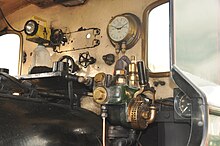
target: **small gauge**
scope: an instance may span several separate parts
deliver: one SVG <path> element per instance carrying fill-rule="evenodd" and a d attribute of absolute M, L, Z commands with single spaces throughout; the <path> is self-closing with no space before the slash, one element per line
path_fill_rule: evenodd
<path fill-rule="evenodd" d="M 190 98 L 191 97 L 189 97 L 185 94 L 183 92 L 179 92 L 175 97 L 174 102 L 174 108 L 177 114 L 180 116 L 184 118 L 189 118 L 191 117 L 192 109 L 192 102 Z"/>

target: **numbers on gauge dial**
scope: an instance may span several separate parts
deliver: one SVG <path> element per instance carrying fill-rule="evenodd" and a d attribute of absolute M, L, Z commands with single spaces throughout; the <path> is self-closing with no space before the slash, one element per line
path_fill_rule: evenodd
<path fill-rule="evenodd" d="M 127 18 L 122 16 L 119 16 L 117 17 L 111 21 L 111 22 L 108 27 L 108 33 L 111 39 L 117 42 L 122 41 L 127 35 L 129 31 L 129 22 Z"/>

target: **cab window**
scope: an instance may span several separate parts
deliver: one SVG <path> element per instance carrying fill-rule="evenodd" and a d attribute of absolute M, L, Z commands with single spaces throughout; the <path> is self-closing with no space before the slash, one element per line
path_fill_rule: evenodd
<path fill-rule="evenodd" d="M 149 68 L 151 72 L 165 72 L 170 71 L 170 60 L 169 41 L 169 2 L 167 2 L 162 4 L 158 4 L 149 10 L 148 11 L 147 19 L 146 19 L 148 27 L 147 28 L 147 36 L 146 40 L 147 42 L 146 47 L 147 53 L 146 57 L 148 64 L 148 68 Z"/>
<path fill-rule="evenodd" d="M 4 68 L 9 69 L 9 74 L 14 76 L 17 75 L 18 75 L 19 56 L 20 44 L 20 39 L 19 35 L 15 34 L 5 34 L 1 36 L 0 37 L 0 68 Z"/>

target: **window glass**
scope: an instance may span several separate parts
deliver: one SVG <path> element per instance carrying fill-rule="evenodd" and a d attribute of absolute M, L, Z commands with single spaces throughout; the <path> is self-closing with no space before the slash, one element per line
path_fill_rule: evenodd
<path fill-rule="evenodd" d="M 174 49 L 173 54 L 175 58 L 175 62 L 174 63 L 182 72 L 186 76 L 201 90 L 206 94 L 209 105 L 212 106 L 220 107 L 220 49 L 220 0 L 192 0 L 174 0 L 173 3 L 173 24 L 173 33 L 174 31 L 173 41 Z M 220 132 L 218 139 L 220 142 Z"/>
<path fill-rule="evenodd" d="M 170 62 L 169 39 L 169 4 L 167 1 L 167 3 L 160 5 L 155 8 L 150 12 L 148 18 L 148 47 L 148 65 L 149 69 L 153 72 L 165 72 L 170 70 Z"/>
<path fill-rule="evenodd" d="M 219 0 L 202 0 L 204 1 L 196 0 L 193 1 L 189 0 L 178 0 L 174 2 L 175 8 L 175 15 L 174 22 L 176 27 L 175 31 L 175 35 L 176 63 L 178 67 L 185 71 L 204 79 L 220 85 L 220 36 L 220 4 Z"/>
<path fill-rule="evenodd" d="M 14 76 L 17 75 L 18 75 L 18 67 L 19 57 L 20 41 L 20 37 L 16 34 L 7 34 L 0 36 L 0 68 L 5 68 L 9 69 L 9 74 Z"/>

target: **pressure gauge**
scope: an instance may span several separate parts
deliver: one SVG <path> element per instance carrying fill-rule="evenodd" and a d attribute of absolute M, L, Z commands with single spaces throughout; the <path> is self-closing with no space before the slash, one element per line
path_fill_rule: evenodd
<path fill-rule="evenodd" d="M 189 97 L 185 94 L 183 92 L 179 92 L 176 96 L 175 98 L 174 96 L 174 108 L 177 114 L 182 117 L 185 118 L 189 118 L 191 117 L 192 109 L 192 102 L 190 98 L 191 97 Z"/>
<path fill-rule="evenodd" d="M 128 49 L 129 49 L 135 45 L 140 37 L 141 29 L 141 24 L 140 19 L 135 15 L 130 13 L 126 13 L 124 14 L 118 15 L 112 18 L 109 23 L 107 27 L 107 33 L 109 38 L 111 42 L 114 46 L 117 44 L 121 46 L 123 42 L 125 45 L 127 50 Z"/>

